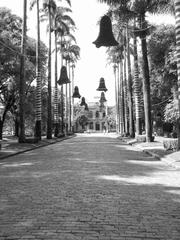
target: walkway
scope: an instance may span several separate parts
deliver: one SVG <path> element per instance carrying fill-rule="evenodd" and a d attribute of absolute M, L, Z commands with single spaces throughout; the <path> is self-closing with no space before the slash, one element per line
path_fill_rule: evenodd
<path fill-rule="evenodd" d="M 180 240 L 180 171 L 144 153 L 129 145 L 109 136 L 100 136 L 82 135 L 67 140 L 5 159 L 0 161 L 0 190 L 1 194 L 0 201 L 0 240 L 28 240 L 32 239 L 53 240 L 155 240 Z"/>

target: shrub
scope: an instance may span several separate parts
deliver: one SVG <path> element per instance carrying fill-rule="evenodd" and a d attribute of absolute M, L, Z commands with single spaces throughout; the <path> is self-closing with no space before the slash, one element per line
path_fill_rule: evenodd
<path fill-rule="evenodd" d="M 137 135 L 136 137 L 136 141 L 139 142 L 146 142 L 146 135 Z M 154 142 L 154 138 L 156 137 L 152 136 L 152 142 Z"/>
<path fill-rule="evenodd" d="M 163 145 L 166 150 L 170 150 L 177 151 L 178 149 L 178 139 L 168 139 L 163 141 Z"/>
<path fill-rule="evenodd" d="M 137 142 L 146 142 L 146 136 L 144 135 L 137 135 L 136 138 Z"/>

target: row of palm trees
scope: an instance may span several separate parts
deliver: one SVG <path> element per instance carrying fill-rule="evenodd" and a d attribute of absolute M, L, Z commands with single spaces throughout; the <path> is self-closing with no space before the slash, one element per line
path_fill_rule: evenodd
<path fill-rule="evenodd" d="M 171 12 L 172 14 L 175 9 L 176 17 L 176 28 L 177 50 L 177 58 L 180 57 L 178 54 L 180 50 L 180 30 L 179 32 L 180 25 L 179 21 L 180 15 L 180 0 L 171 1 L 171 0 L 131 0 L 98 0 L 99 2 L 109 4 L 109 9 L 108 14 L 114 19 L 114 31 L 118 40 L 119 40 L 120 46 L 111 48 L 108 52 L 115 67 L 120 68 L 120 74 L 118 74 L 120 83 L 118 89 L 118 81 L 117 84 L 117 93 L 116 100 L 118 105 L 117 110 L 119 114 L 119 126 L 121 134 L 128 133 L 132 136 L 134 136 L 134 127 L 132 94 L 132 79 L 130 61 L 130 52 L 129 37 L 131 33 L 133 38 L 134 74 L 134 80 L 133 78 L 134 89 L 136 133 L 140 135 L 140 111 L 141 113 L 140 104 L 141 98 L 140 93 L 139 68 L 138 64 L 139 64 L 137 52 L 137 37 L 139 37 L 140 41 L 142 60 L 142 71 L 143 91 L 144 109 L 145 121 L 146 141 L 153 141 L 152 130 L 151 102 L 150 93 L 150 81 L 149 66 L 147 48 L 147 37 L 151 32 L 151 27 L 146 20 L 146 14 L 149 13 L 154 14 Z M 180 86 L 180 61 L 177 60 L 178 74 L 178 82 Z M 126 61 L 128 68 L 128 77 L 125 70 L 123 74 L 125 78 L 122 78 L 123 64 L 126 66 Z M 127 119 L 129 119 L 129 127 L 127 130 Z M 179 137 L 179 148 L 180 146 L 180 135 Z M 179 91 L 179 97 L 180 95 L 180 89 Z M 127 97 L 128 101 L 125 101 Z M 122 110 L 124 107 L 124 113 Z M 128 112 L 128 118 L 126 115 Z M 180 113 L 180 106 L 179 111 Z"/>
<path fill-rule="evenodd" d="M 76 45 L 76 40 L 72 33 L 75 29 L 75 24 L 73 20 L 68 13 L 73 11 L 71 9 L 71 4 L 70 0 L 65 0 L 69 7 L 58 6 L 55 0 L 42 0 L 42 2 L 39 0 L 32 0 L 30 4 L 30 9 L 33 9 L 36 5 L 37 19 L 37 28 L 36 61 L 36 79 L 37 83 L 36 92 L 36 113 L 35 136 L 39 139 L 41 139 L 41 83 L 41 77 L 39 57 L 40 55 L 40 22 L 47 20 L 47 27 L 49 35 L 48 54 L 48 91 L 47 97 L 48 101 L 47 124 L 47 138 L 50 139 L 52 138 L 52 87 L 51 85 L 52 81 L 51 76 L 52 52 L 52 33 L 54 33 L 54 43 L 55 67 L 54 65 L 55 73 L 55 80 L 54 103 L 54 116 L 55 132 L 57 136 L 59 129 L 58 98 L 58 52 L 60 57 L 61 67 L 65 64 L 70 74 L 70 70 L 72 63 L 74 67 L 74 63 L 79 59 L 80 49 L 78 45 Z M 25 77 L 24 60 L 24 55 L 26 43 L 26 32 L 27 4 L 27 0 L 24 0 L 24 8 L 22 40 L 22 51 L 21 74 L 20 81 L 21 79 L 20 88 L 20 127 L 19 142 L 25 142 L 24 115 L 24 108 L 23 104 L 24 100 L 24 83 Z M 69 84 L 69 97 L 72 90 Z M 61 87 L 62 94 L 63 96 L 63 84 Z M 40 3 L 42 4 L 42 8 L 40 8 Z"/>

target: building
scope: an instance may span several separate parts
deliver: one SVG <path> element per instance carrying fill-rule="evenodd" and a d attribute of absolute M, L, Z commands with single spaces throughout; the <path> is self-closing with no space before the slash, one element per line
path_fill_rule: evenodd
<path fill-rule="evenodd" d="M 85 112 L 84 107 L 79 107 L 80 109 L 79 113 L 78 111 L 79 117 L 85 116 L 84 119 L 84 124 L 80 124 L 78 120 L 79 119 L 77 115 L 77 113 L 75 117 L 75 131 L 78 132 L 84 131 L 93 132 L 103 132 L 104 129 L 108 130 L 107 118 L 106 118 L 108 110 L 108 109 L 107 105 L 104 105 L 104 107 L 100 108 L 100 106 L 99 102 L 92 102 L 88 103 L 88 109 L 90 110 L 86 111 Z M 75 112 L 77 112 L 76 110 Z"/>

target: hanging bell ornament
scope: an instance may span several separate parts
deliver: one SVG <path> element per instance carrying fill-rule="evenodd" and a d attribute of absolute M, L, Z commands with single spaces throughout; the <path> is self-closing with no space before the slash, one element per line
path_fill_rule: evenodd
<path fill-rule="evenodd" d="M 80 98 L 82 96 L 79 94 L 79 90 L 77 86 L 75 86 L 73 95 L 71 96 L 74 98 Z"/>
<path fill-rule="evenodd" d="M 105 93 L 103 92 L 102 92 L 101 93 L 100 101 L 98 102 L 103 103 L 107 101 L 105 97 Z"/>
<path fill-rule="evenodd" d="M 80 106 L 85 106 L 86 105 L 85 98 L 83 96 L 81 100 Z"/>
<path fill-rule="evenodd" d="M 103 91 L 106 92 L 108 90 L 105 85 L 105 81 L 104 78 L 100 78 L 100 80 L 99 87 L 95 90 L 99 91 Z"/>
<path fill-rule="evenodd" d="M 62 66 L 61 68 L 60 77 L 58 81 L 58 84 L 61 85 L 65 84 L 70 83 L 70 81 L 67 75 L 67 70 L 65 66 Z"/>
<path fill-rule="evenodd" d="M 112 29 L 111 19 L 106 15 L 105 15 L 101 18 L 100 25 L 100 31 L 98 37 L 93 43 L 94 44 L 95 44 L 97 48 L 101 47 L 102 46 L 110 47 L 111 46 L 117 46 L 118 44 L 118 43 L 115 39 L 113 34 Z"/>

